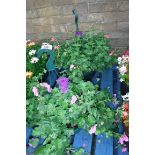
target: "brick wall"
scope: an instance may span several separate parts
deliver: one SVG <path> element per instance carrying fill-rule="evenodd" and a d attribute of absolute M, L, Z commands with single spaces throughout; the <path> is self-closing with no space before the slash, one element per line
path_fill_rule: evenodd
<path fill-rule="evenodd" d="M 26 8 L 26 13 L 27 39 L 36 39 L 40 40 L 49 38 L 54 33 L 61 33 L 63 34 L 70 31 L 75 32 L 74 16 L 72 14 L 72 9 L 76 8 L 78 12 L 79 16 L 79 29 L 82 31 L 86 31 L 92 29 L 104 30 L 105 32 L 109 33 L 112 39 L 111 43 L 114 48 L 125 49 L 128 47 L 129 33 L 129 26 L 128 28 L 129 20 L 129 15 L 128 17 L 129 11 L 129 0 L 26 0 L 27 7 Z"/>

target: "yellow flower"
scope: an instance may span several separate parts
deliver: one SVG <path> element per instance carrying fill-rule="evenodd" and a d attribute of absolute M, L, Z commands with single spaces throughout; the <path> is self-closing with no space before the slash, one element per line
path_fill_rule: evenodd
<path fill-rule="evenodd" d="M 32 42 L 28 43 L 28 45 L 29 47 L 35 45 L 35 42 Z"/>
<path fill-rule="evenodd" d="M 29 72 L 26 72 L 26 76 L 27 78 L 31 78 L 33 74 L 30 70 Z"/>

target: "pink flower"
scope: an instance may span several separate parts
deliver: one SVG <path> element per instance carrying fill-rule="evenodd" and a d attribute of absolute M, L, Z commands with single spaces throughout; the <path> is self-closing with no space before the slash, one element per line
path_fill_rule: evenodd
<path fill-rule="evenodd" d="M 124 146 L 122 149 L 122 152 L 126 152 L 127 150 L 126 146 L 125 148 Z"/>
<path fill-rule="evenodd" d="M 109 37 L 110 39 L 110 35 L 109 34 L 105 34 L 104 37 L 108 39 Z"/>
<path fill-rule="evenodd" d="M 129 140 L 125 133 L 122 135 L 121 136 L 119 139 L 118 143 L 122 144 L 121 145 L 125 143 L 123 142 L 128 142 Z"/>
<path fill-rule="evenodd" d="M 38 90 L 38 88 L 37 87 L 33 87 L 32 90 L 34 94 L 34 96 L 38 96 L 39 95 Z"/>
<path fill-rule="evenodd" d="M 49 87 L 48 86 L 47 90 L 49 93 L 53 90 Z"/>
<path fill-rule="evenodd" d="M 55 38 L 53 37 L 49 40 L 52 42 L 56 41 L 55 40 Z"/>
<path fill-rule="evenodd" d="M 125 65 L 122 65 L 121 69 L 120 67 L 119 70 L 120 74 L 122 74 L 122 75 L 126 73 L 127 71 L 127 69 Z"/>
<path fill-rule="evenodd" d="M 55 48 L 53 49 L 59 49 L 61 47 L 58 45 L 53 47 Z"/>
<path fill-rule="evenodd" d="M 129 141 L 128 136 L 127 138 L 126 134 L 125 134 L 122 136 L 124 141 L 127 142 Z"/>
<path fill-rule="evenodd" d="M 89 131 L 90 134 L 92 134 L 96 132 L 96 128 L 97 124 L 94 125 L 94 127 L 93 125 Z"/>
<path fill-rule="evenodd" d="M 123 59 L 123 63 L 130 61 L 129 60 L 129 56 L 127 55 L 123 55 L 122 58 Z"/>
<path fill-rule="evenodd" d="M 45 83 L 41 83 L 40 85 L 45 88 L 46 88 L 49 93 L 53 90 L 51 89 L 49 84 L 44 82 Z"/>
<path fill-rule="evenodd" d="M 125 55 L 129 56 L 129 50 L 126 50 L 125 53 Z"/>
<path fill-rule="evenodd" d="M 70 103 L 73 104 L 77 101 L 77 96 L 73 95 L 71 99 Z"/>
<path fill-rule="evenodd" d="M 123 113 L 123 117 L 124 115 L 125 117 L 129 115 L 128 114 L 125 110 Z"/>

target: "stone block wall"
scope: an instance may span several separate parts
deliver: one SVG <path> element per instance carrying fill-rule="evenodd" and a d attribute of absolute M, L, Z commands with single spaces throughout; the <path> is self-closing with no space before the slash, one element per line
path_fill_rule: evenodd
<path fill-rule="evenodd" d="M 53 33 L 58 34 L 65 34 L 68 32 L 74 32 L 75 30 L 74 17 L 72 13 L 72 9 L 77 9 L 79 16 L 79 28 L 81 31 L 85 31 L 93 29 L 101 30 L 109 34 L 112 39 L 111 44 L 113 48 L 117 48 L 123 50 L 128 48 L 129 40 L 129 0 L 26 0 L 26 27 L 27 29 L 26 33 L 27 39 L 36 39 L 40 40 L 50 38 Z"/>

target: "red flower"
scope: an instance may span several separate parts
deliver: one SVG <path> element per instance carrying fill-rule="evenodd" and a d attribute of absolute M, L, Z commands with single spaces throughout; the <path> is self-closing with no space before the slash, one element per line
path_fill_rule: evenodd
<path fill-rule="evenodd" d="M 129 111 L 129 107 L 128 103 L 125 103 L 125 105 L 124 103 L 122 107 L 124 111 L 128 112 Z"/>
<path fill-rule="evenodd" d="M 125 52 L 126 53 L 124 54 L 129 56 L 129 50 L 126 50 Z"/>

